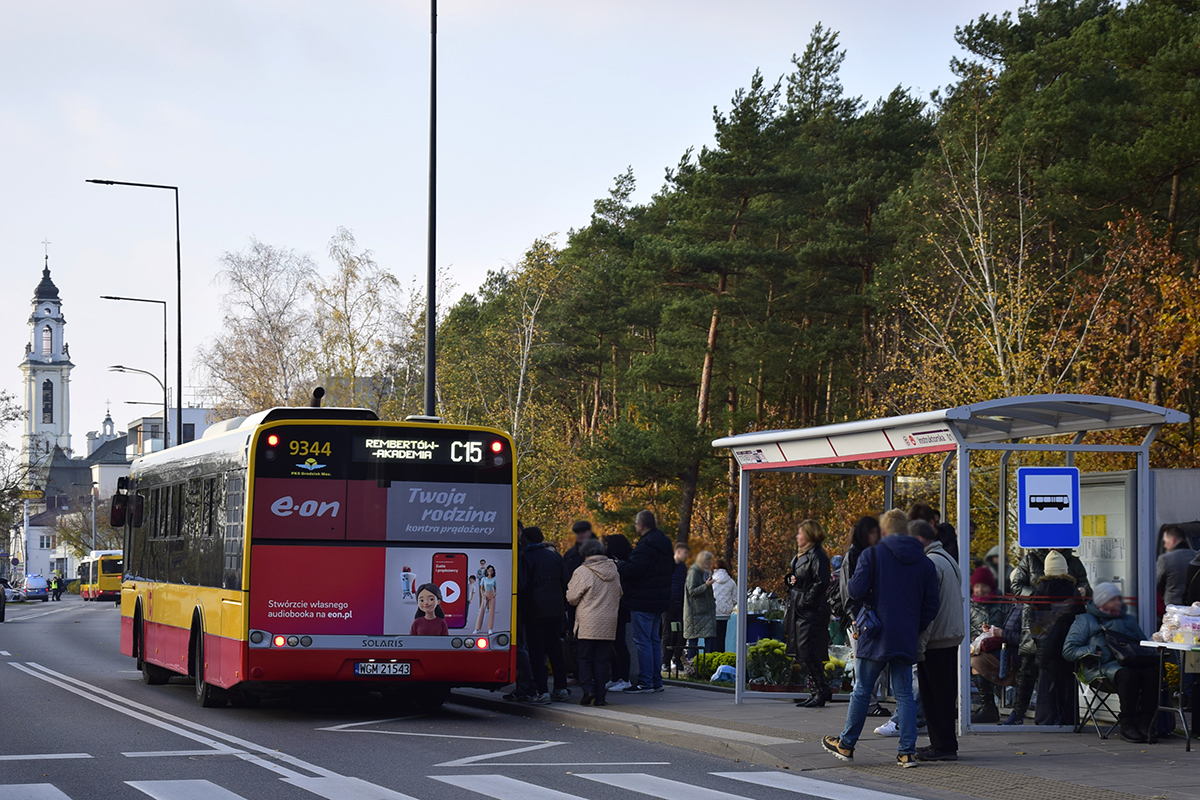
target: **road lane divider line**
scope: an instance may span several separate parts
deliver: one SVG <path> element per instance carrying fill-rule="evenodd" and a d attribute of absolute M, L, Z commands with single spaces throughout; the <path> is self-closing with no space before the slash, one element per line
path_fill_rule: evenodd
<path fill-rule="evenodd" d="M 211 750 L 176 750 L 174 751 L 156 751 L 122 752 L 121 755 L 125 757 L 132 758 L 175 757 L 181 757 L 226 755 L 237 756 L 243 755 L 246 751 L 234 750 L 215 752 Z"/>
<path fill-rule="evenodd" d="M 207 746 L 217 753 L 231 752 L 232 749 L 218 741 L 164 721 L 130 708 L 124 708 L 118 705 L 107 703 L 84 690 L 39 672 L 24 664 L 9 662 L 11 666 L 42 681 L 49 683 L 78 696 L 151 725 Z"/>
<path fill-rule="evenodd" d="M 217 748 L 223 752 L 239 749 L 254 753 L 259 753 L 287 764 L 325 777 L 341 777 L 336 773 L 289 755 L 235 736 L 137 702 L 123 696 L 55 671 L 34 662 L 28 662 L 31 666 L 62 681 L 87 690 L 95 695 L 94 702 L 110 707 L 97 698 L 105 698 L 115 703 L 123 704 L 129 708 L 156 717 L 180 729 L 188 728 L 205 735 L 205 743 L 219 739 L 229 744 L 218 744 Z"/>
<path fill-rule="evenodd" d="M 583 800 L 580 797 L 497 774 L 490 775 L 436 776 L 428 776 L 435 780 L 498 800 Z"/>
<path fill-rule="evenodd" d="M 883 792 L 830 781 L 821 780 L 780 772 L 767 771 L 763 772 L 713 772 L 712 775 L 749 783 L 755 785 L 783 790 L 827 800 L 904 800 L 910 796 L 890 792 Z"/>
<path fill-rule="evenodd" d="M 40 611 L 36 613 L 20 613 L 13 617 L 9 622 L 19 622 L 40 617 L 71 611 L 86 611 L 89 609 L 82 607 L 69 606 L 69 607 L 55 609 L 44 611 Z"/>
<path fill-rule="evenodd" d="M 41 680 L 51 683 L 103 706 L 213 747 L 215 754 L 229 754 L 278 774 L 286 782 L 329 800 L 415 800 L 408 796 L 357 778 L 345 776 L 295 757 L 154 708 L 32 662 L 27 665 L 9 662 L 13 666 Z M 317 777 L 308 777 L 288 769 L 276 761 L 316 774 Z M 249 752 L 241 752 L 217 741 L 219 739 Z"/>
<path fill-rule="evenodd" d="M 433 765 L 437 767 L 453 767 L 468 766 L 478 762 L 515 754 L 525 753 L 565 744 L 565 742 L 551 741 L 520 748 L 512 749 L 494 753 L 487 753 L 479 755 L 466 757 Z"/>
<path fill-rule="evenodd" d="M 187 780 L 138 781 L 125 781 L 126 784 L 156 800 L 245 800 L 245 798 L 209 781 L 200 779 L 189 779 Z"/>
<path fill-rule="evenodd" d="M 376 725 L 422 718 L 425 715 L 410 715 L 408 716 L 396 717 L 384 719 L 359 722 L 344 723 L 344 724 L 319 728 L 316 730 L 329 731 L 339 731 L 358 726 L 371 725 Z"/>
<path fill-rule="evenodd" d="M 610 773 L 606 774 L 581 774 L 577 777 L 655 797 L 661 800 L 746 800 L 736 795 L 643 773 Z"/>
<path fill-rule="evenodd" d="M 56 754 L 30 754 L 0 755 L 0 761 L 52 760 L 60 760 L 93 759 L 92 755 L 85 753 L 58 753 Z"/>
<path fill-rule="evenodd" d="M 0 785 L 0 800 L 71 800 L 71 798 L 52 784 L 41 783 L 39 784 L 26 784 Z"/>
<path fill-rule="evenodd" d="M 405 731 L 377 730 L 361 730 L 353 726 L 377 724 L 396 721 L 410 718 L 398 718 L 391 720 L 384 720 L 371 722 L 351 723 L 336 726 L 317 728 L 318 731 L 327 731 L 347 733 L 360 733 L 392 735 L 446 739 L 472 740 L 517 743 L 524 744 L 546 744 L 548 740 L 537 740 L 495 737 L 445 734 Z M 551 742 L 551 744 L 561 744 L 564 742 Z"/>

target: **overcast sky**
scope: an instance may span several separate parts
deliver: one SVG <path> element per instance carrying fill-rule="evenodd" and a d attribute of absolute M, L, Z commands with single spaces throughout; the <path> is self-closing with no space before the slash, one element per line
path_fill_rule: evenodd
<path fill-rule="evenodd" d="M 50 268 L 61 293 L 72 359 L 72 431 L 76 452 L 85 452 L 84 434 L 98 428 L 109 400 L 119 429 L 153 408 L 126 404 L 161 396 L 152 379 L 106 372 L 111 363 L 161 371 L 161 313 L 158 308 L 99 300 L 106 293 L 170 299 L 174 382 L 174 227 L 170 192 L 84 184 L 87 177 L 181 186 L 185 384 L 196 384 L 195 348 L 218 329 L 220 288 L 214 281 L 220 253 L 245 247 L 248 237 L 310 253 L 328 270 L 325 247 L 337 226 L 344 226 L 404 283 L 423 273 L 425 259 L 429 5 L 415 0 L 318 2 L 79 2 L 7 0 L 0 5 L 0 334 L 11 367 L 0 371 L 0 388 L 17 392 L 32 292 L 40 277 L 44 239 L 50 240 Z M 489 270 L 517 260 L 534 238 L 581 226 L 616 175 L 633 166 L 642 200 L 654 192 L 686 148 L 711 142 L 711 116 L 759 67 L 771 81 L 786 73 L 818 21 L 842 33 L 845 89 L 872 101 L 901 84 L 923 97 L 951 80 L 954 28 L 981 15 L 1018 7 L 1012 0 L 945 0 L 832 2 L 675 0 L 441 0 L 439 23 L 439 264 L 451 266 L 461 289 L 473 290 Z"/>

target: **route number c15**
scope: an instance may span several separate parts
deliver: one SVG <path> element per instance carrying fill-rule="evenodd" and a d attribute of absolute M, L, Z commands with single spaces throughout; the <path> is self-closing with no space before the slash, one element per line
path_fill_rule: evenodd
<path fill-rule="evenodd" d="M 458 463 L 464 462 L 471 463 L 480 463 L 482 460 L 482 442 L 451 442 L 451 461 Z"/>

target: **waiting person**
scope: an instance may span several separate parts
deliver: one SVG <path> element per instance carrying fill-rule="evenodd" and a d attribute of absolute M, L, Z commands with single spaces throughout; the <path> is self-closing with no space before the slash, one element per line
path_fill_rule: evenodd
<path fill-rule="evenodd" d="M 689 570 L 685 582 L 685 598 L 683 632 L 687 647 L 687 657 L 694 658 L 702 643 L 705 653 L 719 652 L 717 645 L 717 623 L 715 598 L 713 586 L 714 582 L 712 571 L 713 553 L 703 550 L 697 557 L 693 565 Z"/>
<path fill-rule="evenodd" d="M 947 523 L 940 522 L 934 527 L 937 534 L 938 540 L 942 545 L 947 554 L 957 563 L 959 559 L 959 549 L 957 535 L 955 528 L 951 525 Z"/>
<path fill-rule="evenodd" d="M 685 597 L 685 587 L 688 570 L 687 563 L 690 553 L 690 547 L 685 542 L 677 542 L 673 548 L 674 564 L 671 583 L 670 606 L 662 618 L 661 629 L 661 639 L 663 643 L 663 660 L 662 669 L 668 672 L 682 667 L 685 643 L 683 632 L 683 620 Z"/>
<path fill-rule="evenodd" d="M 959 647 L 965 635 L 962 611 L 961 573 L 957 561 L 951 559 L 938 537 L 938 533 L 928 522 L 917 520 L 909 523 L 908 532 L 922 543 L 925 553 L 936 569 L 939 588 L 939 610 L 933 621 L 921 634 L 919 644 L 918 678 L 922 705 L 927 723 L 930 746 L 918 749 L 916 756 L 919 761 L 957 761 L 957 744 L 958 692 L 957 679 Z"/>
<path fill-rule="evenodd" d="M 1163 528 L 1161 537 L 1165 552 L 1158 557 L 1156 567 L 1156 580 L 1157 590 L 1166 605 L 1182 605 L 1186 590 L 1188 566 L 1196 554 L 1191 548 L 1183 530 L 1177 526 L 1168 525 Z"/>
<path fill-rule="evenodd" d="M 980 566 L 971 574 L 970 581 L 971 590 L 970 613 L 972 643 L 980 639 L 981 635 L 986 634 L 977 646 L 973 644 L 971 655 L 971 667 L 980 696 L 980 708 L 972 713 L 971 720 L 973 724 L 990 724 L 999 722 L 999 711 L 996 699 L 996 686 L 1012 686 L 1013 678 L 999 679 L 999 652 L 1003 644 L 1003 629 L 1008 613 L 1007 605 L 997 600 L 996 593 L 996 575 L 988 566 Z"/>
<path fill-rule="evenodd" d="M 1044 560 L 1052 550 L 1046 549 L 1026 550 L 1017 566 L 1011 574 L 1011 592 L 1018 597 L 1033 595 L 1035 586 L 1045 573 Z M 1091 589 L 1086 569 L 1081 560 L 1068 548 L 1061 548 L 1056 550 L 1066 561 L 1068 569 L 1067 574 L 1075 578 L 1078 592 L 1083 597 L 1089 596 Z"/>
<path fill-rule="evenodd" d="M 612 663 L 612 679 L 607 689 L 621 691 L 630 687 L 631 663 L 631 656 L 627 641 L 627 633 L 630 620 L 630 610 L 624 596 L 624 583 L 622 583 L 623 593 L 620 603 L 614 647 L 614 657 Z M 620 564 L 628 559 L 633 549 L 626 537 L 621 534 L 611 534 L 603 538 L 608 557 L 620 568 Z"/>
<path fill-rule="evenodd" d="M 562 558 L 544 538 L 542 531 L 538 527 L 529 526 L 524 529 L 524 536 L 528 544 L 522 556 L 526 569 L 526 583 L 519 606 L 524 623 L 533 677 L 537 695 L 532 702 L 546 705 L 553 700 L 564 701 L 570 696 L 566 681 L 567 674 L 561 637 L 564 614 L 565 587 L 563 583 Z M 553 672 L 554 683 L 553 694 L 549 692 L 547 659 Z"/>
<path fill-rule="evenodd" d="M 986 554 L 984 560 L 984 565 L 988 567 L 992 571 L 996 578 L 996 593 L 1002 595 L 1008 595 L 1012 593 L 1011 586 L 1011 569 L 1006 569 L 1004 574 L 1001 576 L 999 561 L 1001 550 L 999 546 L 993 546 Z"/>
<path fill-rule="evenodd" d="M 798 705 L 804 707 L 822 707 L 833 697 L 823 667 L 828 658 L 830 610 L 827 601 L 831 572 L 830 561 L 822 546 L 825 536 L 823 528 L 817 520 L 807 519 L 799 524 L 796 537 L 797 555 L 793 557 L 785 582 L 787 589 L 787 604 L 783 623 L 787 654 L 804 667 L 809 698 Z"/>
<path fill-rule="evenodd" d="M 604 547 L 595 537 L 582 542 L 579 549 L 584 561 L 575 571 L 567 588 L 566 598 L 569 604 L 576 609 L 574 633 L 576 637 L 580 687 L 583 693 L 581 705 L 605 706 L 613 642 L 616 635 L 622 590 L 617 565 L 606 556 Z"/>
<path fill-rule="evenodd" d="M 856 523 L 852 533 L 850 546 L 843 559 L 838 575 L 838 583 L 841 607 L 843 611 L 843 626 L 848 628 L 856 617 L 862 606 L 861 602 L 851 599 L 848 592 L 849 583 L 862 553 L 879 542 L 881 535 L 879 522 L 872 516 L 863 516 Z"/>
<path fill-rule="evenodd" d="M 893 693 L 897 701 L 900 732 L 897 763 L 903 767 L 916 766 L 916 710 L 912 696 L 912 666 L 917 662 L 920 633 L 932 623 L 939 610 L 937 571 L 918 540 L 905 534 L 890 532 L 886 513 L 881 523 L 885 534 L 879 546 L 870 548 L 861 555 L 849 588 L 850 597 L 870 606 L 873 611 L 873 624 L 858 630 L 854 691 L 850 700 L 845 728 L 840 735 L 823 737 L 822 747 L 841 760 L 852 761 L 855 748 L 872 703 L 875 684 L 884 666 L 890 667 Z"/>
<path fill-rule="evenodd" d="M 1070 680 L 1071 666 L 1053 658 L 1053 654 L 1047 650 L 1047 640 L 1060 616 L 1077 614 L 1078 586 L 1067 561 L 1061 552 L 1051 550 L 1045 556 L 1042 563 L 1043 574 L 1035 584 L 1028 599 L 1018 607 L 1019 615 L 1009 616 L 1007 639 L 1013 641 L 1015 628 L 1014 617 L 1019 618 L 1019 642 L 1020 666 L 1015 679 L 1016 689 L 1012 712 L 1003 725 L 1022 725 L 1036 685 L 1040 686 L 1036 724 L 1069 724 L 1058 720 L 1072 714 L 1067 696 L 1074 697 L 1074 682 Z M 1047 665 L 1047 675 L 1040 685 L 1039 653 Z M 1061 653 L 1063 631 L 1061 627 L 1057 636 L 1057 648 Z"/>
<path fill-rule="evenodd" d="M 1070 662 L 1080 662 L 1085 679 L 1092 680 L 1104 675 L 1115 684 L 1120 701 L 1118 719 L 1120 737 L 1126 741 L 1136 743 L 1157 740 L 1154 724 L 1159 706 L 1157 694 L 1157 665 L 1140 668 L 1121 667 L 1109 646 L 1105 632 L 1113 631 L 1137 641 L 1145 640 L 1146 636 L 1133 616 L 1127 613 L 1119 588 L 1113 583 L 1106 582 L 1097 585 L 1085 612 L 1076 617 L 1066 637 L 1062 655 Z"/>
<path fill-rule="evenodd" d="M 584 561 L 580 551 L 581 544 L 585 541 L 597 538 L 590 523 L 585 520 L 579 520 L 572 524 L 571 530 L 574 537 L 574 542 L 571 548 L 562 556 L 564 573 L 564 586 L 569 583 L 574 572 Z M 568 603 L 566 610 L 567 617 L 566 656 L 568 672 L 568 682 L 577 681 L 577 648 L 574 634 L 575 626 L 575 608 Z"/>
<path fill-rule="evenodd" d="M 515 637 L 516 657 L 516 678 L 513 691 L 502 696 L 505 701 L 530 702 L 539 695 L 534 684 L 525 628 L 522 618 L 519 614 L 516 623 Z M 518 604 L 524 602 L 527 597 L 528 579 L 524 556 L 524 552 L 528 545 L 525 537 L 523 524 L 518 520 L 517 525 L 518 534 L 517 549 L 517 580 Z"/>
<path fill-rule="evenodd" d="M 657 528 L 654 514 L 647 509 L 638 513 L 634 524 L 639 538 L 628 559 L 618 566 L 626 601 L 631 613 L 631 619 L 638 656 L 638 683 L 624 690 L 627 694 L 663 691 L 662 674 L 658 668 L 662 661 L 660 630 L 660 617 L 670 607 L 672 578 L 675 570 L 671 541 Z"/>
<path fill-rule="evenodd" d="M 738 586 L 736 581 L 729 572 L 729 564 L 722 557 L 715 560 L 715 568 L 713 574 L 713 587 L 716 615 L 718 652 L 726 651 L 728 623 L 737 605 Z"/>

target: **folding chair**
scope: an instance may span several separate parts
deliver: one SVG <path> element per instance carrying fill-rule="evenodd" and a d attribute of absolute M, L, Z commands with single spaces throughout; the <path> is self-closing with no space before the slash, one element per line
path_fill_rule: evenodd
<path fill-rule="evenodd" d="M 1101 676 L 1088 682 L 1084 677 L 1083 660 L 1076 664 L 1076 677 L 1085 700 L 1085 708 L 1073 730 L 1078 735 L 1090 720 L 1100 739 L 1107 739 L 1119 724 L 1115 721 L 1103 729 L 1096 715 L 1102 710 L 1115 720 L 1118 716 L 1108 703 L 1116 694 L 1116 687 L 1107 677 Z"/>

